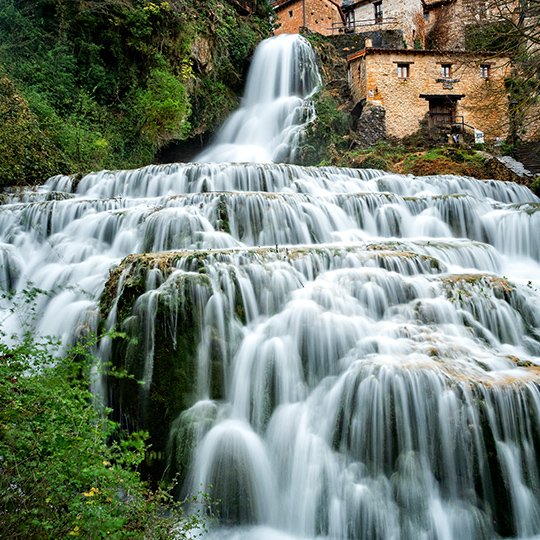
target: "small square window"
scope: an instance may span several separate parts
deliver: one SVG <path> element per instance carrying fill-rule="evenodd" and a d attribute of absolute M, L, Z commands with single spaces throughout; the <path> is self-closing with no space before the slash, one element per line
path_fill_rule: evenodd
<path fill-rule="evenodd" d="M 483 78 L 489 78 L 490 74 L 490 66 L 488 65 L 481 65 L 480 68 L 480 76 Z"/>
<path fill-rule="evenodd" d="M 428 11 L 424 11 L 423 13 L 423 17 L 426 22 L 429 22 L 430 18 L 430 12 Z"/>
<path fill-rule="evenodd" d="M 292 18 L 293 16 L 293 10 L 291 10 L 287 13 L 289 13 L 289 17 Z"/>
<path fill-rule="evenodd" d="M 452 74 L 452 65 L 450 64 L 442 64 L 441 67 L 441 74 L 442 78 L 450 78 Z"/>
<path fill-rule="evenodd" d="M 383 20 L 383 15 L 382 2 L 377 2 L 375 3 L 374 4 L 374 10 L 375 22 L 380 24 Z"/>
<path fill-rule="evenodd" d="M 398 64 L 397 68 L 398 70 L 398 78 L 409 78 L 409 64 Z"/>

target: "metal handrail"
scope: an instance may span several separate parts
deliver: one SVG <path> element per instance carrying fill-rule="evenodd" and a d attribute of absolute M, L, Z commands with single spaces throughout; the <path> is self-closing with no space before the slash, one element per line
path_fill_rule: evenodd
<path fill-rule="evenodd" d="M 464 122 L 464 116 L 460 116 L 450 115 L 443 113 L 429 113 L 429 117 L 434 120 L 434 127 L 437 125 L 442 125 L 461 126 L 462 128 L 467 127 L 474 130 L 477 129 L 472 126 Z M 448 118 L 451 121 L 447 121 Z"/>

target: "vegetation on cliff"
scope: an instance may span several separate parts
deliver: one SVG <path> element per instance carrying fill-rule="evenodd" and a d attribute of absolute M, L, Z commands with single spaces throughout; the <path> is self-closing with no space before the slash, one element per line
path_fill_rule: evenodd
<path fill-rule="evenodd" d="M 262 0 L 253 3 L 258 9 L 249 15 L 239 15 L 232 0 L 198 2 L 194 0 L 172 0 L 163 2 L 146 0 L 0 0 L 0 101 L 4 104 L 0 112 L 0 154 L 4 156 L 0 179 L 0 186 L 31 183 L 44 180 L 50 171 L 73 172 L 93 169 L 134 167 L 150 163 L 158 149 L 172 140 L 186 139 L 215 129 L 237 103 L 250 57 L 259 41 L 268 36 L 271 28 L 268 4 Z M 19 159 L 23 153 L 35 154 L 36 167 L 31 170 Z M 24 135 L 11 136 L 24 123 Z"/>

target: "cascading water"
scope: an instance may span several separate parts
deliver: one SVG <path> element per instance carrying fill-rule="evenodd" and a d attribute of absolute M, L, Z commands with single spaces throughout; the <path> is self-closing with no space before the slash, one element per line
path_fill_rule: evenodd
<path fill-rule="evenodd" d="M 167 447 L 169 472 L 180 471 L 187 491 L 206 491 L 220 501 L 221 526 L 211 534 L 217 538 L 268 539 L 324 538 L 362 540 L 473 540 L 506 537 L 525 539 L 540 534 L 540 330 L 539 199 L 521 185 L 451 176 L 405 177 L 376 171 L 263 164 L 189 164 L 90 174 L 75 187 L 69 177 L 52 178 L 40 192 L 14 196 L 0 208 L 0 276 L 4 333 L 20 333 L 29 320 L 18 308 L 11 316 L 11 297 L 34 287 L 48 292 L 38 296 L 34 331 L 72 341 L 86 332 L 95 331 L 100 319 L 134 339 L 102 339 L 101 357 L 123 367 L 147 384 L 115 388 L 125 414 L 132 422 L 150 429 L 155 450 Z M 299 37 L 267 41 L 265 48 L 286 48 L 306 45 Z M 269 151 L 240 154 L 231 146 L 232 160 L 273 159 Z M 276 78 L 263 78 L 256 69 L 252 73 L 266 90 Z M 290 152 L 295 139 L 287 134 L 280 139 Z M 286 79 L 276 66 L 271 77 Z M 300 80 L 316 80 L 306 72 Z"/>
<path fill-rule="evenodd" d="M 195 159 L 199 162 L 255 162 L 259 163 L 280 162 L 290 162 L 294 160 L 294 153 L 303 125 L 313 120 L 315 114 L 313 104 L 307 100 L 321 83 L 312 50 L 307 40 L 294 35 L 284 35 L 264 41 L 256 51 L 249 74 L 244 98 L 241 107 L 232 114 L 220 131 L 213 145 Z"/>

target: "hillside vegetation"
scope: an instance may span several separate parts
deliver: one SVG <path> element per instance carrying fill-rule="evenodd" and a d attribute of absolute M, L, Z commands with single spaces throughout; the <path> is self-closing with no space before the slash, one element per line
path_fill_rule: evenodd
<path fill-rule="evenodd" d="M 49 174 L 108 168 L 130 168 L 150 163 L 158 150 L 172 140 L 186 139 L 215 129 L 238 103 L 249 61 L 258 42 L 269 35 L 270 26 L 267 3 L 259 0 L 257 13 L 240 15 L 231 0 L 172 0 L 163 2 L 144 0 L 0 0 L 0 156 L 0 186 L 43 182 Z"/>

